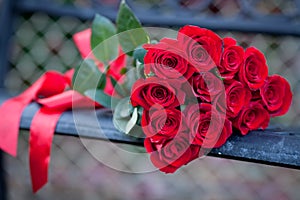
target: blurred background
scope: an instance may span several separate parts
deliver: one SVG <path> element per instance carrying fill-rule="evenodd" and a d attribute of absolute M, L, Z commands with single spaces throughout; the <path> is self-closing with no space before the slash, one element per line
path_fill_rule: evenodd
<path fill-rule="evenodd" d="M 184 167 L 174 174 L 166 175 L 160 172 L 155 172 L 144 174 L 132 174 L 120 172 L 107 167 L 96 160 L 86 151 L 79 139 L 71 137 L 55 136 L 52 149 L 49 182 L 39 193 L 33 195 L 31 188 L 28 164 L 28 132 L 24 131 L 20 134 L 18 154 L 17 159 L 5 155 L 5 174 L 7 178 L 8 199 L 61 199 L 65 198 L 76 199 L 239 199 L 300 199 L 300 171 L 251 163 L 208 157 L 204 159 L 195 161 Z M 40 6 L 35 13 L 25 12 L 18 16 L 12 25 L 13 29 L 9 59 L 10 67 L 5 79 L 5 86 L 11 94 L 22 91 L 31 84 L 43 73 L 48 70 L 53 69 L 63 72 L 80 64 L 81 58 L 72 40 L 73 34 L 89 27 L 90 23 L 88 10 L 93 9 L 102 10 L 105 14 L 113 17 L 119 5 L 119 0 L 55 0 L 49 1 L 24 0 L 24 4 Z M 235 20 L 240 23 L 249 20 L 260 20 L 251 18 L 255 16 L 275 17 L 272 26 L 277 26 L 276 21 L 286 17 L 299 27 L 300 20 L 300 2 L 295 0 L 226 0 L 129 0 L 127 2 L 140 17 L 150 24 L 151 16 L 158 16 L 162 19 L 171 19 L 172 24 L 168 28 L 178 28 L 174 24 L 179 23 L 185 19 L 207 19 L 208 24 L 216 19 Z M 292 108 L 286 116 L 274 119 L 272 123 L 288 128 L 297 126 L 300 116 L 300 37 L 295 34 L 283 35 L 276 35 L 265 33 L 251 33 L 251 25 L 248 32 L 240 32 L 236 30 L 223 28 L 216 32 L 222 36 L 233 36 L 243 47 L 254 46 L 264 52 L 268 62 L 270 74 L 278 73 L 288 79 L 292 86 L 294 97 Z M 85 17 L 79 18 L 74 14 L 67 16 L 53 16 L 42 11 L 51 9 L 51 5 L 60 8 L 81 8 Z M 245 5 L 249 13 L 243 14 Z M 153 13 L 148 18 L 143 13 Z M 4 0 L 0 0 L 0 8 L 3 4 Z M 99 145 L 104 143 L 100 140 Z"/>

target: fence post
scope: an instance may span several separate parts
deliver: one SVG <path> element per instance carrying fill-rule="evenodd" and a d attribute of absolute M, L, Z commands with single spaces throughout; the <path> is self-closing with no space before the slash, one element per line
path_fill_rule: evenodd
<path fill-rule="evenodd" d="M 0 88 L 4 88 L 4 83 L 5 77 L 8 71 L 9 64 L 8 59 L 10 48 L 9 49 L 10 43 L 10 38 L 12 34 L 13 26 L 14 7 L 15 1 L 13 0 L 3 0 L 0 6 L 0 25 L 1 29 L 0 34 Z M 5 177 L 3 152 L 0 149 L 0 200 L 6 200 L 7 196 L 7 190 Z"/>
<path fill-rule="evenodd" d="M 9 64 L 8 61 L 9 49 L 10 38 L 12 34 L 13 24 L 14 6 L 15 0 L 3 0 L 2 4 L 0 6 L 0 25 L 1 29 L 0 34 L 0 88 L 3 88 L 4 84 L 5 77 L 7 73 Z"/>

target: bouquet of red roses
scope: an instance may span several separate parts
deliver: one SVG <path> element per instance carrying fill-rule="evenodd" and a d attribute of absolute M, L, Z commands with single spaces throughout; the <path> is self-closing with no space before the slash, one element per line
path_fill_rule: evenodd
<path fill-rule="evenodd" d="M 268 75 L 268 68 L 265 57 L 258 49 L 251 47 L 244 49 L 232 38 L 222 38 L 215 33 L 207 29 L 189 25 L 183 27 L 172 37 L 165 36 L 156 40 L 147 33 L 125 2 L 122 0 L 117 18 L 116 25 L 103 16 L 96 15 L 91 28 L 74 35 L 74 40 L 84 60 L 77 69 L 68 71 L 64 74 L 53 71 L 47 72 L 30 87 L 20 95 L 6 101 L 0 108 L 0 113 L 3 118 L 0 124 L 0 148 L 15 157 L 17 153 L 18 130 L 22 113 L 26 106 L 34 101 L 40 105 L 32 120 L 30 130 L 30 143 L 29 157 L 33 191 L 37 191 L 47 182 L 50 157 L 51 144 L 56 125 L 63 112 L 70 109 L 107 107 L 113 109 L 113 124 L 121 132 L 132 136 L 144 138 L 144 145 L 153 164 L 163 172 L 172 173 L 182 166 L 199 157 L 209 152 L 210 148 L 217 148 L 223 145 L 235 130 L 243 135 L 247 134 L 252 130 L 267 128 L 271 117 L 281 116 L 288 112 L 292 99 L 292 94 L 289 82 L 279 75 Z"/>
<path fill-rule="evenodd" d="M 189 25 L 183 27 L 179 30 L 176 38 L 164 38 L 157 41 L 150 41 L 149 36 L 126 4 L 122 1 L 116 23 L 116 26 L 105 17 L 97 15 L 93 23 L 91 33 L 80 33 L 75 36 L 75 41 L 84 57 L 93 59 L 86 59 L 81 67 L 76 70 L 74 77 L 74 89 L 80 92 L 106 107 L 112 108 L 114 112 L 113 122 L 116 128 L 125 134 L 141 137 L 145 137 L 144 144 L 153 164 L 162 171 L 172 173 L 182 166 L 206 153 L 212 148 L 221 147 L 236 129 L 244 136 L 252 130 L 267 128 L 271 117 L 283 115 L 288 111 L 292 100 L 292 93 L 289 83 L 282 77 L 278 75 L 269 76 L 267 63 L 263 53 L 254 47 L 243 48 L 232 38 L 222 38 L 212 31 L 207 29 Z M 116 66 L 116 59 L 120 60 L 120 56 L 128 61 Z M 93 82 L 89 81 L 86 85 L 87 75 Z M 92 54 L 86 55 L 92 48 Z M 89 39 L 92 43 L 89 49 Z M 81 38 L 85 35 L 85 41 Z M 85 50 L 82 46 L 88 46 Z"/>

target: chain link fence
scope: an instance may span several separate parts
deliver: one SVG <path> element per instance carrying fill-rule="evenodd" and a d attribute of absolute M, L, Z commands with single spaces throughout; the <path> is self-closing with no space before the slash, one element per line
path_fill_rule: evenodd
<path fill-rule="evenodd" d="M 155 172 L 143 174 L 134 174 L 124 173 L 111 169 L 94 159 L 84 147 L 78 138 L 59 136 L 55 136 L 52 148 L 49 181 L 48 185 L 35 195 L 31 191 L 28 163 L 28 132 L 24 131 L 20 133 L 18 155 L 17 159 L 5 155 L 6 164 L 5 169 L 8 185 L 8 199 L 132 199 L 262 199 L 297 199 L 300 195 L 299 185 L 300 179 L 300 171 L 283 168 L 223 159 L 207 157 L 205 159 L 197 160 L 184 167 L 174 174 L 166 175 L 160 172 Z M 11 68 L 6 78 L 5 84 L 9 92 L 22 91 L 31 84 L 44 72 L 51 69 L 63 72 L 80 64 L 81 58 L 72 40 L 73 34 L 90 26 L 90 22 L 86 22 L 70 17 L 52 17 L 42 13 L 36 13 L 28 15 L 22 15 L 16 22 L 16 29 L 12 38 L 13 47 L 11 51 L 10 62 Z M 271 74 L 277 73 L 288 79 L 291 84 L 294 95 L 293 103 L 289 113 L 285 116 L 273 120 L 271 124 L 279 124 L 283 127 L 295 127 L 300 119 L 300 78 L 300 38 L 293 36 L 274 36 L 262 34 L 253 34 L 223 31 L 218 33 L 222 36 L 232 36 L 244 47 L 253 45 L 265 53 Z M 195 8 L 200 1 L 194 0 L 187 1 L 175 1 L 194 13 L 195 17 L 205 15 L 219 15 L 230 18 L 239 12 L 239 6 L 236 0 L 224 1 L 217 0 L 210 4 L 205 11 L 198 13 Z M 264 1 L 257 3 L 256 9 L 263 13 L 280 13 L 293 14 L 295 7 L 293 1 Z M 166 5 L 172 1 L 162 1 L 154 0 L 142 1 L 132 0 L 130 2 L 134 8 L 153 9 L 157 7 L 167 15 L 175 14 Z M 60 4 L 70 4 L 80 7 L 91 7 L 97 0 L 90 1 L 76 0 L 54 0 Z M 103 0 L 99 2 L 112 7 L 118 5 L 119 0 Z M 99 140 L 97 143 L 100 147 L 104 142 Z"/>

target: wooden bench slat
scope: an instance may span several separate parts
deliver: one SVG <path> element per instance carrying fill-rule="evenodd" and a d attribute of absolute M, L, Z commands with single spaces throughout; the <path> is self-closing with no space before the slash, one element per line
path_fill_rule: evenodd
<path fill-rule="evenodd" d="M 271 128 L 264 131 L 260 130 L 252 132 L 245 136 L 235 134 L 220 148 L 213 149 L 209 154 L 211 156 L 265 164 L 269 164 L 275 166 L 280 166 L 297 169 L 300 169 L 300 135 L 298 130 L 293 130 L 285 131 L 278 128 L 273 130 Z M 128 136 L 115 129 L 112 123 L 112 112 L 107 109 L 100 109 L 95 111 L 91 110 L 68 111 L 64 112 L 59 121 L 56 128 L 56 134 L 61 135 L 91 138 L 129 144 L 143 146 L 143 139 Z M 29 130 L 32 118 L 39 108 L 39 104 L 33 103 L 26 107 L 22 115 L 20 129 Z M 1 92 L 0 99 L 0 103 L 1 103 L 9 97 L 3 92 Z M 98 123 L 102 124 L 100 130 Z M 75 126 L 75 121 L 77 122 Z"/>

